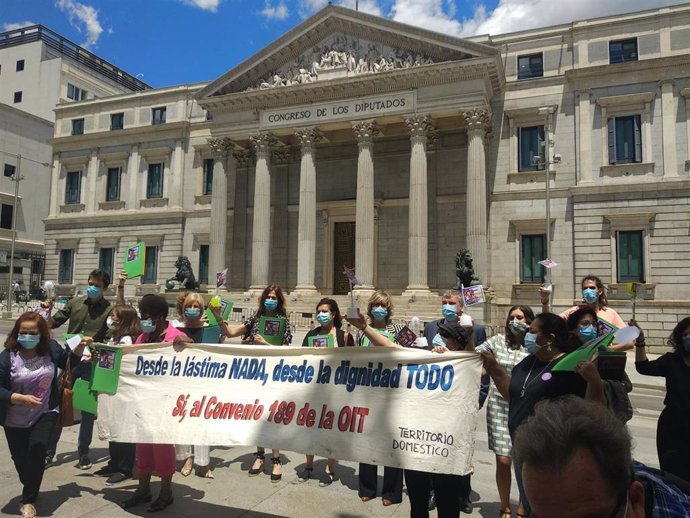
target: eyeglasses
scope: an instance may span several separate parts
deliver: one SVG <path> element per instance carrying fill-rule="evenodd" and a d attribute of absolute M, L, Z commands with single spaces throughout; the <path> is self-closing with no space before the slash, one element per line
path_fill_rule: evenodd
<path fill-rule="evenodd" d="M 582 326 L 587 326 L 594 325 L 594 322 L 590 320 L 582 320 L 584 321 L 580 321 L 579 325 Z"/>

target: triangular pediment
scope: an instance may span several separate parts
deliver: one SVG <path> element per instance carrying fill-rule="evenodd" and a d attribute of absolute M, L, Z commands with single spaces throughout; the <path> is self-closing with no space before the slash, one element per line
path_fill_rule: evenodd
<path fill-rule="evenodd" d="M 402 69 L 480 58 L 496 57 L 500 52 L 492 47 L 410 26 L 379 17 L 333 5 L 329 5 L 265 48 L 208 85 L 198 93 L 197 98 L 202 99 L 236 93 L 280 87 L 293 87 L 346 77 L 362 76 Z"/>

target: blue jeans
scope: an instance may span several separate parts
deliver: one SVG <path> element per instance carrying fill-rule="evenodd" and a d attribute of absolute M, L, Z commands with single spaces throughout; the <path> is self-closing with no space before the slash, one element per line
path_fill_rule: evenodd
<path fill-rule="evenodd" d="M 95 415 L 84 412 L 82 412 L 78 438 L 78 452 L 79 456 L 85 455 L 89 455 L 89 448 L 92 441 L 93 428 L 95 417 Z"/>

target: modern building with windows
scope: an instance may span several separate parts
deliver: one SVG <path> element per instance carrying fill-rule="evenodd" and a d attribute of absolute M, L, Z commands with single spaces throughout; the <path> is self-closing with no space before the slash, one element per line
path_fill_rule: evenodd
<path fill-rule="evenodd" d="M 4 293 L 8 287 L 12 230 L 16 228 L 16 236 L 13 279 L 21 280 L 25 292 L 42 284 L 45 260 L 43 240 L 44 227 L 43 220 L 48 214 L 53 155 L 50 141 L 54 133 L 55 105 L 151 88 L 146 84 L 94 54 L 41 25 L 35 25 L 0 33 L 0 166 L 4 174 L 0 179 L 0 198 L 2 202 L 2 220 L 0 224 L 0 292 Z M 15 172 L 21 177 L 17 208 L 16 227 L 11 226 L 14 210 Z M 70 134 L 79 135 L 85 132 L 84 119 L 72 121 Z M 73 177 L 69 189 L 75 189 Z"/>
<path fill-rule="evenodd" d="M 560 265 L 550 270 L 557 310 L 580 300 L 579 280 L 586 274 L 598 274 L 609 286 L 610 304 L 629 318 L 631 306 L 625 283 L 641 283 L 637 312 L 651 343 L 661 345 L 675 322 L 689 312 L 690 170 L 690 4 L 503 35 L 454 38 L 330 4 L 252 57 L 208 84 L 183 85 L 83 101 L 57 107 L 49 216 L 46 220 L 47 273 L 69 286 L 83 282 L 90 267 L 98 262 L 119 269 L 126 246 L 145 240 L 147 272 L 136 292 L 161 291 L 178 255 L 187 255 L 202 282 L 214 281 L 214 272 L 229 268 L 227 289 L 242 297 L 252 296 L 272 281 L 288 287 L 292 307 L 310 309 L 321 294 L 347 294 L 343 265 L 356 267 L 360 300 L 377 287 L 393 293 L 409 315 L 437 305 L 436 292 L 455 285 L 455 255 L 461 247 L 471 250 L 477 275 L 490 294 L 491 302 L 471 311 L 479 321 L 501 324 L 508 306 L 519 303 L 538 305 L 537 288 L 544 281 L 546 252 Z M 548 180 L 550 217 L 545 216 Z"/>

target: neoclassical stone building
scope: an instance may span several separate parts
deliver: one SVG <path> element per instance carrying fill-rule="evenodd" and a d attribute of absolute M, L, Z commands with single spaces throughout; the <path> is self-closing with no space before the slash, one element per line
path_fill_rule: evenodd
<path fill-rule="evenodd" d="M 579 278 L 591 272 L 609 282 L 612 305 L 629 314 L 625 283 L 633 280 L 645 284 L 640 305 L 649 319 L 648 334 L 659 343 L 679 316 L 688 313 L 690 278 L 690 182 L 688 178 L 690 67 L 690 7 L 686 5 L 505 35 L 459 39 L 330 5 L 212 83 L 171 87 L 80 102 L 57 108 L 50 215 L 46 220 L 47 274 L 67 286 L 85 283 L 87 271 L 97 264 L 117 270 L 126 245 L 142 239 L 147 243 L 147 273 L 138 291 L 157 290 L 174 272 L 173 262 L 178 254 L 189 256 L 202 281 L 213 284 L 215 272 L 228 267 L 228 290 L 250 294 L 275 281 L 287 287 L 294 299 L 312 302 L 317 295 L 348 293 L 342 266 L 355 265 L 362 293 L 381 287 L 410 301 L 455 285 L 455 256 L 460 247 L 471 250 L 480 281 L 493 289 L 493 301 L 478 318 L 500 322 L 506 306 L 516 303 L 536 304 L 549 235 L 551 257 L 561 265 L 551 270 L 556 307 L 571 305 L 579 296 Z M 84 118 L 84 134 L 71 136 L 72 120 Z M 546 178 L 550 188 L 549 233 L 546 222 Z M 123 129 L 111 129 L 112 118 L 124 120 Z M 74 276 L 64 276 L 72 264 Z"/>

